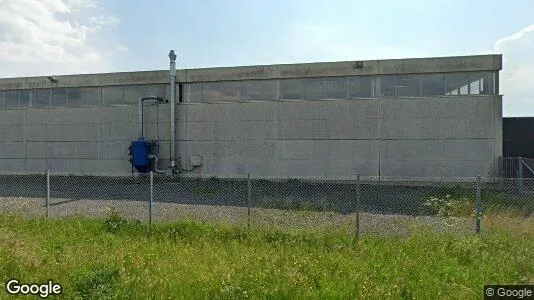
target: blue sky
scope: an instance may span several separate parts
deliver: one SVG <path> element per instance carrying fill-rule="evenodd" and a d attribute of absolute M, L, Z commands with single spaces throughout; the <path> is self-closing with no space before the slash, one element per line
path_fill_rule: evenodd
<path fill-rule="evenodd" d="M 188 68 L 302 62 L 460 55 L 504 53 L 504 68 L 501 74 L 501 92 L 505 95 L 504 114 L 508 116 L 534 115 L 534 29 L 534 1 L 423 1 L 417 0 L 393 1 L 344 1 L 340 0 L 318 1 L 223 1 L 57 0 L 0 0 L 0 77 L 164 69 L 168 68 L 168 50 L 175 49 L 178 55 L 177 68 Z"/>

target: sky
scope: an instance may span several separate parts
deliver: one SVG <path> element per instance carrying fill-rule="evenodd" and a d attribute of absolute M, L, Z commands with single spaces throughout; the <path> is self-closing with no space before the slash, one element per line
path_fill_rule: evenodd
<path fill-rule="evenodd" d="M 255 1 L 251 0 L 199 0 L 195 1 L 161 0 L 0 0 L 0 77 L 11 77 L 169 69 L 168 51 L 173 48 L 178 55 L 177 68 L 190 68 L 308 62 L 486 54 L 497 53 L 503 54 L 503 69 L 500 73 L 500 92 L 503 96 L 503 116 L 534 116 L 534 0 L 469 0 L 351 0 L 304 1 L 278 0 Z"/>

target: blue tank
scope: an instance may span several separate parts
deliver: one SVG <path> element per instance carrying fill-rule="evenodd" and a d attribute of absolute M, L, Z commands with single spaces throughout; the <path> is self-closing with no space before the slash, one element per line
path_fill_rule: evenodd
<path fill-rule="evenodd" d="M 129 146 L 130 152 L 130 157 L 131 155 L 130 161 L 133 167 L 140 173 L 148 173 L 151 169 L 151 161 L 148 156 L 152 151 L 150 142 L 142 138 L 137 139 L 139 140 L 132 141 L 130 147 Z"/>

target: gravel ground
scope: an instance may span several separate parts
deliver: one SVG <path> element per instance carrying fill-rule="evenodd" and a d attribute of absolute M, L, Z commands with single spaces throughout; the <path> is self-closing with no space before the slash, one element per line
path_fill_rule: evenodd
<path fill-rule="evenodd" d="M 342 214 L 331 212 L 303 211 L 295 211 L 259 208 L 252 208 L 250 212 L 251 226 L 267 228 L 290 228 L 323 229 L 350 232 L 355 232 L 355 214 Z M 408 234 L 415 228 L 427 228 L 443 232 L 465 234 L 474 231 L 474 219 L 444 218 L 428 216 L 421 216 L 415 217 L 404 215 L 374 214 L 363 213 L 360 216 L 360 230 L 361 234 L 400 235 Z M 149 206 L 147 202 L 120 200 L 89 200 L 55 199 L 49 206 L 49 217 L 64 217 L 78 215 L 97 218 L 104 218 L 113 207 L 123 218 L 149 221 Z M 158 203 L 153 204 L 152 217 L 153 221 L 168 221 L 186 219 L 191 219 L 214 223 L 224 223 L 246 225 L 248 218 L 248 208 L 232 206 L 217 206 L 171 203 Z M 0 201 L 0 214 L 14 214 L 32 218 L 45 216 L 46 209 L 44 200 L 38 198 L 16 197 L 2 197 Z"/>

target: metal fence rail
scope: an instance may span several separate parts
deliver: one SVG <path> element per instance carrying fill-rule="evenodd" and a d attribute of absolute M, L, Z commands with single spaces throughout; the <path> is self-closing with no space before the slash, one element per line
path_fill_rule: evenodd
<path fill-rule="evenodd" d="M 357 176 L 332 180 L 320 178 L 262 178 L 251 175 L 228 178 L 211 175 L 200 176 L 148 174 L 103 174 L 81 175 L 50 172 L 29 174 L 0 174 L 0 214 L 18 214 L 28 217 L 62 217 L 76 215 L 88 217 L 104 218 L 113 208 L 121 217 L 149 222 L 162 221 L 195 220 L 216 223 L 230 223 L 249 227 L 272 228 L 298 228 L 314 230 L 332 230 L 350 232 L 358 236 L 362 234 L 405 234 L 416 228 L 449 233 L 465 234 L 479 232 L 494 226 L 534 226 L 534 183 L 534 178 L 381 178 Z"/>

